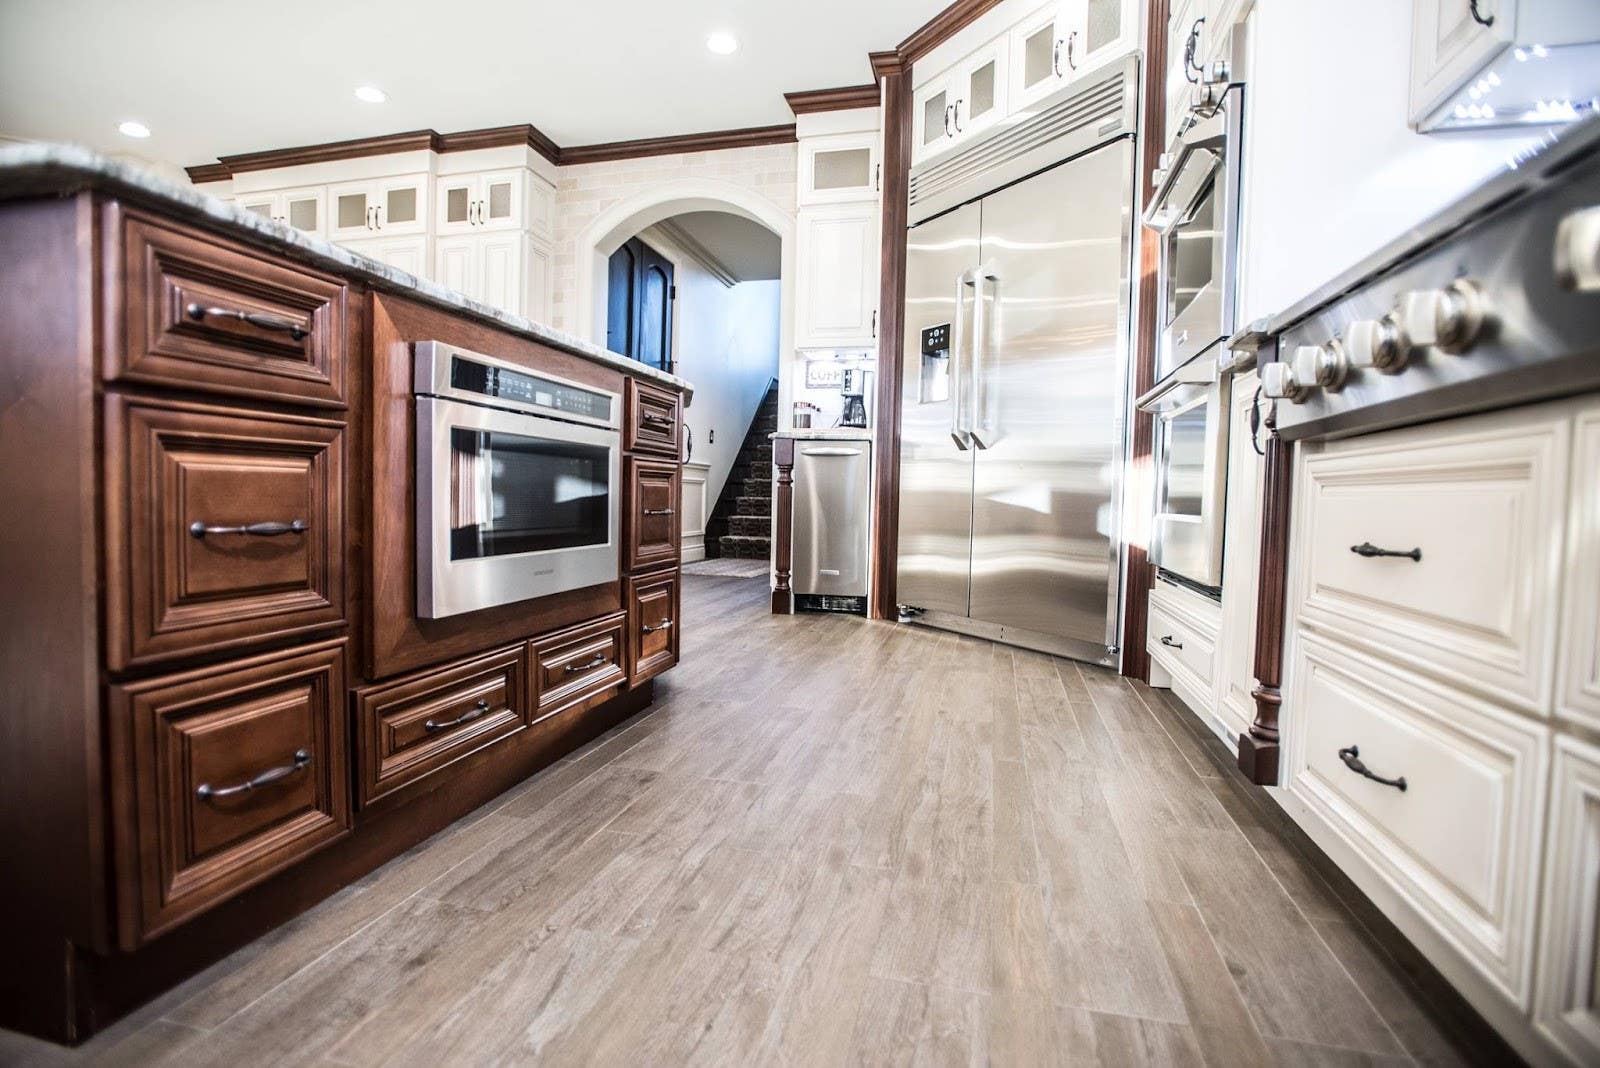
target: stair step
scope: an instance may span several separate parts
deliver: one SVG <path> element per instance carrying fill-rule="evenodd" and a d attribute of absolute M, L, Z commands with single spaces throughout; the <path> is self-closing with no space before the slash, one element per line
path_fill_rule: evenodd
<path fill-rule="evenodd" d="M 740 496 L 747 497 L 771 497 L 772 490 L 770 477 L 763 478 L 745 478 Z"/>
<path fill-rule="evenodd" d="M 732 510 L 727 513 L 728 517 L 736 515 L 770 515 L 771 507 L 771 497 L 757 497 L 741 496 L 732 499 Z"/>
<path fill-rule="evenodd" d="M 729 535 L 718 539 L 722 557 L 750 559 L 765 559 L 770 557 L 770 538 L 744 537 Z"/>
<path fill-rule="evenodd" d="M 771 531 L 771 518 L 769 514 L 760 515 L 735 515 L 728 518 L 728 534 L 733 536 L 769 538 Z"/>

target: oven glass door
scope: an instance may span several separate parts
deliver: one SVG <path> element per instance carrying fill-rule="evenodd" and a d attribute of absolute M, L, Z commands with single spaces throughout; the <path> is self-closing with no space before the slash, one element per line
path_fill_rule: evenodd
<path fill-rule="evenodd" d="M 1212 383 L 1179 386 L 1166 395 L 1156 413 L 1157 506 L 1152 559 L 1162 570 L 1198 586 L 1210 589 L 1220 588 L 1230 388 L 1231 376 L 1223 375 Z"/>
<path fill-rule="evenodd" d="M 618 519 L 620 512 L 620 442 L 618 432 L 439 398 L 417 397 L 417 445 L 418 615 L 436 618 L 616 580 L 618 573 Z"/>

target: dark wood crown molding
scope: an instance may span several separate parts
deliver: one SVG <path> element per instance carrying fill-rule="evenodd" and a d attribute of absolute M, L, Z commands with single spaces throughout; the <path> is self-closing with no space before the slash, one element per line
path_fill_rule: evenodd
<path fill-rule="evenodd" d="M 220 156 L 219 163 L 228 169 L 230 174 L 420 150 L 439 150 L 440 135 L 432 130 L 425 129 L 336 142 L 232 155 Z"/>
<path fill-rule="evenodd" d="M 561 150 L 557 144 L 536 127 L 530 124 L 517 124 L 508 126 L 472 130 L 438 135 L 439 145 L 438 151 L 442 153 L 511 146 L 525 146 L 531 148 L 552 163 L 559 163 Z"/>
<path fill-rule="evenodd" d="M 218 163 L 192 166 L 185 168 L 190 181 L 196 184 L 224 181 L 231 179 L 233 172 L 227 165 Z"/>
<path fill-rule="evenodd" d="M 797 138 L 795 124 L 777 125 L 568 147 L 560 150 L 559 164 L 563 166 L 700 151 L 711 151 L 795 142 Z"/>
<path fill-rule="evenodd" d="M 900 43 L 897 52 L 903 64 L 909 66 L 949 39 L 998 4 L 1001 0 L 956 0 Z"/>
<path fill-rule="evenodd" d="M 880 101 L 878 84 L 874 83 L 845 87 L 785 93 L 785 99 L 794 115 L 873 107 L 877 107 Z"/>
<path fill-rule="evenodd" d="M 907 66 L 898 50 L 889 50 L 869 53 L 868 58 L 876 80 L 880 82 L 886 77 L 903 72 Z"/>

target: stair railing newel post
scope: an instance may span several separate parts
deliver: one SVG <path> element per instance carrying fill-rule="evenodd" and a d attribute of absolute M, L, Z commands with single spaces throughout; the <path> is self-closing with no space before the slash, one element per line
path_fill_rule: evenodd
<path fill-rule="evenodd" d="M 775 577 L 772 595 L 771 610 L 773 614 L 793 614 L 793 601 L 790 582 L 792 570 L 791 529 L 792 524 L 793 492 L 794 438 L 778 438 L 773 441 L 775 474 L 774 507 L 775 511 L 773 536 Z"/>
<path fill-rule="evenodd" d="M 1251 691 L 1256 710 L 1253 724 L 1238 740 L 1238 766 L 1255 784 L 1276 785 L 1279 777 L 1281 685 L 1286 626 L 1286 602 L 1292 478 L 1291 446 L 1278 435 L 1276 419 L 1277 409 L 1275 401 L 1262 424 L 1268 432 L 1264 458 L 1264 478 L 1254 656 L 1255 688 Z M 1258 364 L 1272 359 L 1276 344 L 1258 349 Z"/>

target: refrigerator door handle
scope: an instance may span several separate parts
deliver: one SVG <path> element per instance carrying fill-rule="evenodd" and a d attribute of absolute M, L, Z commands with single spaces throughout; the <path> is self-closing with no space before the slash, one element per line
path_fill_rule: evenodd
<path fill-rule="evenodd" d="M 963 419 L 966 394 L 966 371 L 963 366 L 963 343 L 968 340 L 964 314 L 965 290 L 973 284 L 974 268 L 960 273 L 955 280 L 955 309 L 949 368 L 950 383 L 948 393 L 951 405 L 950 435 L 958 450 L 966 451 L 970 448 L 971 437 Z"/>
<path fill-rule="evenodd" d="M 988 450 L 997 441 L 999 434 L 995 419 L 991 418 L 995 409 L 991 402 L 990 383 L 985 364 L 988 353 L 989 326 L 985 303 L 985 282 L 995 282 L 997 287 L 992 291 L 998 311 L 998 277 L 992 264 L 986 264 L 973 270 L 974 301 L 972 338 L 970 342 L 972 358 L 968 376 L 972 416 L 967 429 L 972 443 L 977 449 Z"/>

